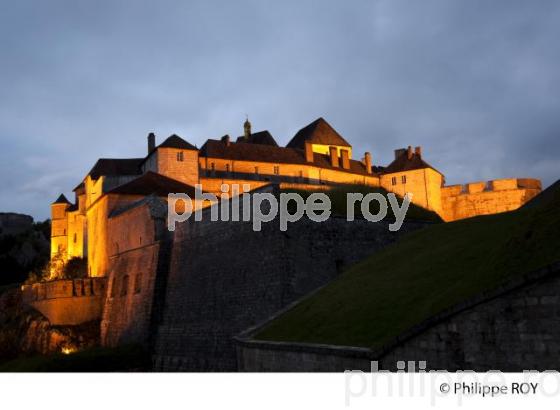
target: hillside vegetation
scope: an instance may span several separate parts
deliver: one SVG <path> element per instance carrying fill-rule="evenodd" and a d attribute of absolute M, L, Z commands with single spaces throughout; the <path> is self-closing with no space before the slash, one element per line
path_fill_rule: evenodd
<path fill-rule="evenodd" d="M 407 235 L 399 242 L 388 247 L 345 271 L 339 278 L 274 321 L 256 335 L 256 339 L 347 345 L 379 348 L 402 332 L 445 309 L 479 293 L 496 287 L 514 276 L 526 273 L 560 260 L 560 190 L 556 188 L 545 192 L 545 201 L 535 200 L 532 205 L 509 213 L 478 217 L 451 223 L 433 225 Z"/>

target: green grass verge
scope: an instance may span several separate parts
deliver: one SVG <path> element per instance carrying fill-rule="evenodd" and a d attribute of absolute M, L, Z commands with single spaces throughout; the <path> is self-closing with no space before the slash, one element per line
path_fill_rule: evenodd
<path fill-rule="evenodd" d="M 150 356 L 144 349 L 138 346 L 123 346 L 115 348 L 93 348 L 66 355 L 62 354 L 42 355 L 20 358 L 0 364 L 0 372 L 109 372 L 132 371 L 147 371 L 151 368 Z"/>
<path fill-rule="evenodd" d="M 350 268 L 336 280 L 274 321 L 256 335 L 255 339 L 268 340 L 333 344 L 379 348 L 402 332 L 445 309 L 479 293 L 496 287 L 514 276 L 534 270 L 560 260 L 560 194 L 555 192 L 555 198 L 544 206 L 538 206 L 507 213 L 468 219 L 451 223 L 433 225 L 407 235 L 400 241 Z"/>

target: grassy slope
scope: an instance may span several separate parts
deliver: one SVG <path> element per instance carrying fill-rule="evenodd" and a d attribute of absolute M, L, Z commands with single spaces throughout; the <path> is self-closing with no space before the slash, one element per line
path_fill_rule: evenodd
<path fill-rule="evenodd" d="M 352 267 L 334 282 L 283 315 L 260 332 L 255 338 L 267 340 L 309 342 L 360 346 L 378 348 L 406 329 L 451 306 L 484 290 L 493 288 L 515 275 L 522 274 L 560 260 L 560 194 L 556 192 L 553 200 L 546 204 L 509 213 L 474 218 L 452 223 L 434 225 L 412 233 L 393 245 Z"/>

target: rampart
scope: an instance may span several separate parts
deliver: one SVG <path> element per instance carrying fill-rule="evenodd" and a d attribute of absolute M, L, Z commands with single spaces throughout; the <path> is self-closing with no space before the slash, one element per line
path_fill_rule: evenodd
<path fill-rule="evenodd" d="M 467 218 L 479 215 L 492 214 L 514 210 L 518 208 L 542 191 L 541 182 L 536 179 L 519 178 L 517 179 L 503 179 L 442 187 L 441 191 L 442 211 L 443 220 L 450 221 Z"/>
<path fill-rule="evenodd" d="M 346 267 L 368 256 L 397 239 L 401 235 L 426 224 L 407 221 L 399 232 L 389 232 L 388 222 L 373 223 L 362 220 L 347 222 L 345 218 L 332 217 L 320 224 L 305 218 L 290 224 L 286 233 L 279 230 L 277 220 L 263 224 L 261 232 L 253 231 L 251 222 L 210 222 L 207 214 L 200 223 L 192 220 L 177 225 L 173 241 L 163 316 L 157 331 L 154 360 L 155 371 L 236 371 L 237 365 L 233 336 L 258 323 L 299 298 L 335 279 Z"/>
<path fill-rule="evenodd" d="M 106 283 L 106 278 L 86 278 L 85 279 L 59 280 L 22 286 L 22 294 L 23 302 L 33 307 L 45 316 L 52 325 L 76 325 L 101 318 L 102 306 L 105 295 Z"/>

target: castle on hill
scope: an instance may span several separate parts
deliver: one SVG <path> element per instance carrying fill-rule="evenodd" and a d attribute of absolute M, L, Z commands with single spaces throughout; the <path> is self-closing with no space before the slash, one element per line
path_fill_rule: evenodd
<path fill-rule="evenodd" d="M 52 205 L 51 255 L 62 254 L 64 258 L 88 257 L 90 276 L 106 276 L 112 238 L 107 237 L 107 226 L 112 213 L 146 196 L 155 195 L 164 198 L 171 192 L 192 192 L 195 184 L 201 184 L 204 191 L 220 195 L 221 184 L 249 184 L 252 190 L 272 183 L 308 189 L 345 184 L 360 184 L 382 188 L 402 196 L 409 192 L 413 194 L 413 203 L 438 213 L 445 222 L 474 216 L 515 210 L 540 192 L 540 180 L 515 178 L 446 186 L 444 174 L 424 161 L 421 147 L 396 149 L 394 160 L 387 166 L 373 165 L 371 153 L 365 152 L 360 160 L 353 159 L 352 146 L 324 118 L 319 118 L 297 132 L 285 148 L 280 146 L 267 130 L 253 133 L 248 119 L 244 124 L 244 135 L 234 140 L 227 134 L 218 140 L 209 139 L 200 149 L 176 135 L 171 136 L 157 146 L 155 134 L 149 133 L 146 158 L 99 159 L 82 181 L 74 190 L 76 199 L 73 204 L 62 194 Z"/>
<path fill-rule="evenodd" d="M 75 202 L 71 204 L 63 194 L 52 205 L 51 258 L 58 263 L 75 258 L 87 258 L 88 277 L 22 285 L 23 301 L 40 311 L 54 327 L 99 322 L 99 340 L 106 347 L 140 342 L 152 352 L 155 370 L 234 370 L 238 367 L 234 337 L 339 276 L 345 267 L 362 260 L 411 231 L 425 226 L 426 222 L 406 220 L 399 232 L 390 232 L 383 225 L 360 220 L 348 222 L 343 218 L 331 218 L 321 224 L 303 220 L 291 225 L 288 234 L 268 225 L 256 233 L 244 222 L 220 221 L 184 222 L 172 233 L 166 227 L 168 193 L 186 193 L 194 199 L 194 186 L 201 183 L 203 191 L 220 195 L 222 184 L 248 184 L 251 190 L 270 191 L 279 187 L 312 190 L 323 190 L 347 184 L 379 187 L 402 196 L 411 191 L 414 203 L 438 214 L 445 221 L 514 210 L 542 191 L 540 181 L 533 179 L 505 179 L 446 186 L 444 175 L 425 161 L 420 147 L 395 150 L 395 159 L 387 166 L 374 165 L 371 153 L 365 152 L 360 160 L 353 159 L 355 153 L 348 141 L 321 117 L 297 132 L 286 147 L 280 147 L 268 131 L 252 133 L 249 121 L 244 123 L 244 135 L 234 140 L 227 135 L 217 140 L 209 139 L 200 149 L 174 134 L 158 145 L 154 133 L 148 134 L 147 155 L 143 158 L 99 159 L 75 189 Z"/>

